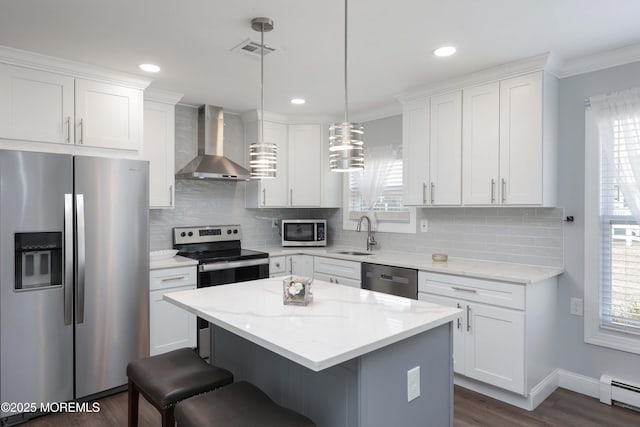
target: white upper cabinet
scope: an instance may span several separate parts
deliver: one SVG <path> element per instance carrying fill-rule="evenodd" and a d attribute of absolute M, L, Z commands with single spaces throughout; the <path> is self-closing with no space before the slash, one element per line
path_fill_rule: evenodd
<path fill-rule="evenodd" d="M 430 177 L 429 192 L 429 205 L 459 205 L 461 201 L 461 170 L 462 144 L 461 140 L 462 128 L 462 107 L 461 90 L 447 94 L 432 97 L 430 101 L 430 136 L 429 173 Z"/>
<path fill-rule="evenodd" d="M 74 143 L 74 79 L 68 76 L 4 64 L 0 64 L 0 138 L 66 144 Z"/>
<path fill-rule="evenodd" d="M 150 208 L 173 208 L 175 203 L 174 199 L 175 189 L 175 104 L 181 99 L 182 95 L 168 92 L 148 89 L 145 93 L 144 110 L 144 140 L 142 158 L 149 161 L 149 196 Z"/>
<path fill-rule="evenodd" d="M 278 207 L 283 207 L 287 206 L 289 201 L 288 170 L 288 130 L 286 124 L 264 120 L 264 142 L 277 144 L 277 164 L 276 177 L 254 180 L 246 183 L 245 202 L 247 208 Z M 245 126 L 245 134 L 247 151 L 250 144 L 259 141 L 259 121 L 254 121 Z"/>
<path fill-rule="evenodd" d="M 500 198 L 501 204 L 522 205 L 537 205 L 543 203 L 543 162 L 542 77 L 542 72 L 530 74 L 501 81 L 500 86 Z"/>
<path fill-rule="evenodd" d="M 321 147 L 321 127 L 317 124 L 296 124 L 289 126 L 289 179 L 290 205 L 294 207 L 303 207 L 307 206 L 316 207 L 321 206 Z"/>
<path fill-rule="evenodd" d="M 403 108 L 403 204 L 409 206 L 427 205 L 427 188 L 429 181 L 429 104 L 428 100 L 419 100 L 405 104 Z"/>
<path fill-rule="evenodd" d="M 329 172 L 328 161 L 328 142 L 323 136 L 323 129 L 321 123 L 288 123 L 287 117 L 265 112 L 264 131 L 264 141 L 277 144 L 277 171 L 275 179 L 260 179 L 247 182 L 245 196 L 245 207 L 250 208 L 289 207 L 339 207 L 341 202 L 341 174 Z M 251 143 L 258 141 L 259 121 L 255 112 L 244 113 L 242 118 L 245 124 L 245 141 L 247 153 Z"/>
<path fill-rule="evenodd" d="M 143 94 L 141 90 L 94 81 L 81 79 L 76 79 L 75 85 L 76 99 L 75 111 L 77 132 L 76 139 L 77 143 L 85 146 L 115 149 L 136 150 L 140 149 L 142 137 L 142 112 Z"/>
<path fill-rule="evenodd" d="M 0 46 L 0 56 L 3 61 L 0 65 L 0 137 L 3 148 L 105 155 L 120 153 L 125 156 L 137 156 L 142 146 L 143 122 L 143 90 L 151 81 L 137 76 L 103 70 L 95 67 Z M 61 145 L 42 145 L 33 143 L 48 143 Z"/>
<path fill-rule="evenodd" d="M 500 106 L 499 83 L 496 82 L 463 90 L 463 143 L 463 204 L 468 205 L 486 205 L 498 203 L 499 192 L 498 184 L 500 179 L 499 170 L 499 130 Z"/>
<path fill-rule="evenodd" d="M 404 204 L 420 206 L 458 205 L 471 206 L 554 206 L 556 201 L 557 153 L 557 78 L 544 71 L 547 55 L 538 57 L 448 82 L 441 83 L 441 89 L 434 85 L 419 93 L 409 94 L 399 97 L 403 104 Z M 451 87 L 464 87 L 458 91 L 442 94 L 442 88 Z"/>

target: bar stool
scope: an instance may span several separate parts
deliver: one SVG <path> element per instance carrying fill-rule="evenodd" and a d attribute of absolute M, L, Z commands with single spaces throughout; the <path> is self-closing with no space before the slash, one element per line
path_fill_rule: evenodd
<path fill-rule="evenodd" d="M 312 427 L 316 426 L 311 420 L 289 409 L 280 406 L 275 403 L 261 390 L 248 382 L 240 381 L 220 389 L 183 400 L 175 406 L 175 418 L 179 427 Z"/>
<path fill-rule="evenodd" d="M 183 348 L 166 353 L 130 362 L 127 367 L 128 385 L 128 427 L 138 427 L 138 419 L 139 394 L 143 395 L 162 415 L 162 427 L 173 427 L 175 423 L 174 416 L 174 406 L 180 401 L 196 395 L 210 391 L 233 382 L 233 374 L 227 370 L 210 365 L 203 360 L 190 348 Z"/>

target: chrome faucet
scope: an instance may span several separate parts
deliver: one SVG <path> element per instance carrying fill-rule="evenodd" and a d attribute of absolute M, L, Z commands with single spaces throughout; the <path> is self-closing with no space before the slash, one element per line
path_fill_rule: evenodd
<path fill-rule="evenodd" d="M 366 215 L 364 215 L 359 218 L 358 223 L 356 229 L 357 233 L 361 231 L 361 228 L 362 220 L 365 219 L 367 220 L 367 242 L 366 251 L 370 251 L 372 246 L 376 245 L 377 243 L 373 235 L 373 233 L 371 229 L 371 222 L 370 218 Z"/>

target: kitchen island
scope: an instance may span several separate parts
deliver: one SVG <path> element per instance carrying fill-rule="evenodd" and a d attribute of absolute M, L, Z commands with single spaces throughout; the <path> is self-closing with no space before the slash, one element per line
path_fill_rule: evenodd
<path fill-rule="evenodd" d="M 452 322 L 459 317 L 460 310 L 419 301 L 318 281 L 313 284 L 314 301 L 309 306 L 290 306 L 282 304 L 282 278 L 273 278 L 166 294 L 163 298 L 210 322 L 213 363 L 232 371 L 236 379 L 250 381 L 262 389 L 278 403 L 306 415 L 315 421 L 319 427 L 448 426 L 453 424 Z M 408 401 L 408 387 L 418 392 L 418 397 Z"/>

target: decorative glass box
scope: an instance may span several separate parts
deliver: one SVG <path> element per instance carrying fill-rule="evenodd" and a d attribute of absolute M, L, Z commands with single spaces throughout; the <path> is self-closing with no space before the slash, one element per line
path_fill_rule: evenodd
<path fill-rule="evenodd" d="M 300 276 L 287 276 L 283 278 L 283 303 L 286 305 L 298 305 L 307 306 L 313 299 L 313 295 L 311 289 L 313 279 Z"/>

